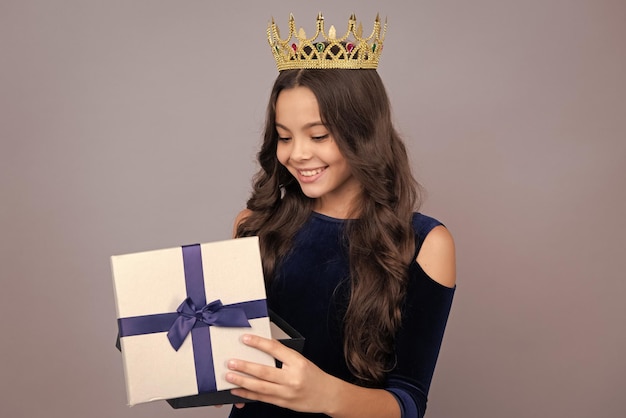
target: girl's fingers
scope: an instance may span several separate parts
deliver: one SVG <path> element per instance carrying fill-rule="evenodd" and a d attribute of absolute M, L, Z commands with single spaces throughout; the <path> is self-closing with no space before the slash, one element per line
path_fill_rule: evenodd
<path fill-rule="evenodd" d="M 291 354 L 292 350 L 287 347 L 276 340 L 264 338 L 257 335 L 245 334 L 242 338 L 243 343 L 260 350 L 270 355 L 276 359 L 284 363 L 286 362 Z"/>
<path fill-rule="evenodd" d="M 280 370 L 275 367 L 267 366 L 241 360 L 229 360 L 228 367 L 231 370 L 240 372 L 253 377 L 260 380 L 276 383 L 280 381 Z M 245 381 L 244 376 L 233 373 L 229 373 L 226 378 L 230 382 L 237 385 L 242 386 Z"/>

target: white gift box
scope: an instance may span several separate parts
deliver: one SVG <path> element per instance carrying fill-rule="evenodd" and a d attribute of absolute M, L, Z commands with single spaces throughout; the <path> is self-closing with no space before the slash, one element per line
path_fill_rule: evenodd
<path fill-rule="evenodd" d="M 270 366 L 275 366 L 273 357 L 241 343 L 242 334 L 250 333 L 270 338 L 270 324 L 267 312 L 265 288 L 257 236 L 231 240 L 114 256 L 111 260 L 121 346 L 129 405 L 158 400 L 175 398 L 230 389 L 235 387 L 225 380 L 227 360 L 233 358 L 243 359 Z M 250 326 L 241 326 L 242 320 Z"/>

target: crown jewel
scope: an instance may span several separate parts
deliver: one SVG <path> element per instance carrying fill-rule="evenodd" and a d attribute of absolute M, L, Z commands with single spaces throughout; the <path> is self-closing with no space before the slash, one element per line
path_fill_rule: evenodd
<path fill-rule="evenodd" d="M 290 14 L 289 25 L 289 33 L 286 39 L 281 38 L 278 28 L 273 19 L 268 26 L 267 33 L 269 43 L 279 71 L 290 69 L 328 69 L 332 68 L 347 69 L 377 69 L 380 55 L 382 51 L 387 24 L 382 25 L 377 14 L 372 33 L 367 37 L 363 37 L 362 23 L 357 24 L 355 14 L 350 15 L 347 32 L 341 37 L 337 38 L 335 26 L 331 26 L 326 34 L 324 27 L 324 19 L 321 13 L 317 17 L 316 33 L 311 38 L 307 37 L 303 27 L 296 31 L 294 16 Z"/>

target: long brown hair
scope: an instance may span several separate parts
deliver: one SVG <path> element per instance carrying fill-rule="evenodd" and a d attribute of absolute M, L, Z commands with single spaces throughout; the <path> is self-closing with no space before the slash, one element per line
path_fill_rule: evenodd
<path fill-rule="evenodd" d="M 258 157 L 261 167 L 254 179 L 253 192 L 246 205 L 252 213 L 237 226 L 237 236 L 259 235 L 266 279 L 271 279 L 278 264 L 290 249 L 291 239 L 311 214 L 314 201 L 303 194 L 296 180 L 278 161 L 276 155 L 278 136 L 275 125 L 275 106 L 279 93 L 283 90 L 300 86 L 309 88 L 317 98 L 321 120 L 333 135 L 342 154 L 349 164 L 353 175 L 360 183 L 363 191 L 358 202 L 354 202 L 358 219 L 347 224 L 346 232 L 349 249 L 351 280 L 351 293 L 344 320 L 344 355 L 351 372 L 364 384 L 375 385 L 383 382 L 385 374 L 393 364 L 393 340 L 401 320 L 401 308 L 407 284 L 407 268 L 414 254 L 414 233 L 411 225 L 412 213 L 418 206 L 418 185 L 412 176 L 405 147 L 393 126 L 389 101 L 382 81 L 375 70 L 289 70 L 280 72 L 273 87 L 267 111 L 264 138 Z"/>

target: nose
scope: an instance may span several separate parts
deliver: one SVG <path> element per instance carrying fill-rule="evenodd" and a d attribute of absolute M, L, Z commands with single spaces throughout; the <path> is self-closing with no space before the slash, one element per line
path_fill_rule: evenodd
<path fill-rule="evenodd" d="M 290 159 L 297 161 L 304 161 L 310 159 L 312 155 L 310 144 L 310 142 L 302 138 L 294 137 L 292 140 L 292 147 L 290 155 Z"/>

